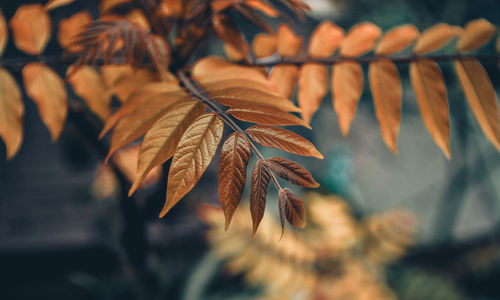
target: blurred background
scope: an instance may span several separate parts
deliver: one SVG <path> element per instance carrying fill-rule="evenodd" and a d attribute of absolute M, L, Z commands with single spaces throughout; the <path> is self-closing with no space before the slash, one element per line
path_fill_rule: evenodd
<path fill-rule="evenodd" d="M 441 67 L 447 84 L 451 121 L 451 161 L 447 160 L 424 127 L 408 77 L 408 65 L 398 65 L 403 83 L 403 106 L 402 123 L 398 141 L 399 155 L 395 157 L 383 144 L 369 91 L 366 87 L 348 138 L 342 138 L 329 94 L 312 120 L 313 131 L 300 130 L 296 132 L 312 140 L 326 158 L 322 161 L 294 156 L 295 160 L 307 168 L 322 185 L 316 192 L 294 189 L 305 201 L 309 224 L 305 230 L 287 229 L 281 242 L 277 205 L 277 191 L 270 189 L 265 220 L 254 240 L 250 240 L 250 218 L 248 210 L 238 211 L 229 231 L 223 231 L 224 213 L 213 208 L 217 203 L 217 164 L 212 164 L 195 189 L 161 221 L 156 217 L 163 205 L 168 165 L 151 175 L 147 186 L 132 198 L 126 198 L 128 176 L 134 172 L 138 146 L 130 146 L 114 157 L 115 163 L 126 176 L 117 177 L 111 167 L 102 165 L 102 159 L 107 150 L 96 139 L 98 128 L 85 114 L 72 113 L 59 142 L 52 144 L 47 130 L 40 120 L 34 102 L 25 97 L 25 134 L 21 152 L 10 162 L 5 161 L 5 147 L 0 143 L 0 299 L 395 299 L 500 299 L 498 284 L 500 277 L 500 155 L 484 136 L 466 103 L 455 76 L 452 63 L 442 63 Z M 313 10 L 304 23 L 297 23 L 293 30 L 306 37 L 319 22 L 329 19 L 346 29 L 359 22 L 370 21 L 387 30 L 396 25 L 412 23 L 422 30 L 441 21 L 462 26 L 470 20 L 482 17 L 500 25 L 500 2 L 493 0 L 418 0 L 308 0 Z M 97 15 L 98 1 L 78 1 L 74 4 L 52 11 L 53 24 L 83 8 Z M 6 18 L 10 18 L 20 4 L 38 2 L 2 0 L 0 6 Z M 498 64 L 486 64 L 486 68 L 496 88 L 500 85 Z M 223 45 L 214 38 L 203 51 L 223 55 Z M 10 42 L 3 58 L 23 57 Z M 55 55 L 62 53 L 56 41 L 51 41 L 45 53 Z M 249 41 L 256 29 L 241 21 Z M 492 41 L 479 51 L 492 54 L 495 50 Z M 264 156 L 285 155 L 271 149 L 263 149 Z M 12 73 L 20 80 L 20 68 Z M 452 45 L 442 52 L 453 53 Z"/>

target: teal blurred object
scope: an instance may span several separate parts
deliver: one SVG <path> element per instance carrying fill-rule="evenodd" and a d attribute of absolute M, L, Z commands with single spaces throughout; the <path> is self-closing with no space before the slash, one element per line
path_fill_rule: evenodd
<path fill-rule="evenodd" d="M 352 185 L 353 178 L 353 165 L 351 153 L 347 146 L 343 145 L 334 147 L 325 154 L 324 169 L 320 171 L 320 184 L 328 189 L 332 193 L 340 195 L 347 195 Z"/>

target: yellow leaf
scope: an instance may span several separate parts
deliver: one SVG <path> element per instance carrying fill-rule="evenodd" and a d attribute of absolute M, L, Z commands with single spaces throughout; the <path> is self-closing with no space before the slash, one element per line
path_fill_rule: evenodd
<path fill-rule="evenodd" d="M 59 22 L 58 37 L 59 44 L 70 52 L 79 52 L 84 50 L 84 47 L 80 45 L 71 45 L 74 43 L 77 36 L 79 34 L 84 30 L 87 25 L 91 23 L 92 17 L 89 12 L 85 11 L 81 11 L 68 18 L 63 19 Z"/>
<path fill-rule="evenodd" d="M 267 57 L 272 55 L 276 52 L 277 46 L 277 37 L 266 33 L 258 33 L 254 38 L 252 44 L 252 52 L 255 58 L 260 58 Z"/>
<path fill-rule="evenodd" d="M 373 24 L 369 22 L 364 22 L 354 26 L 351 28 L 342 42 L 340 49 L 340 53 L 345 56 L 354 57 L 360 56 L 370 51 L 381 34 L 380 28 Z"/>
<path fill-rule="evenodd" d="M 311 129 L 308 123 L 292 114 L 286 112 L 278 108 L 270 106 L 249 106 L 239 107 L 237 106 L 229 109 L 225 112 L 232 114 L 236 118 L 243 121 L 256 123 L 263 125 L 276 125 L 280 126 L 293 125 L 299 125 Z"/>
<path fill-rule="evenodd" d="M 414 50 L 415 54 L 423 54 L 435 51 L 440 49 L 450 42 L 453 38 L 460 34 L 464 30 L 457 26 L 451 26 L 442 22 L 427 29 L 423 32 L 418 40 Z"/>
<path fill-rule="evenodd" d="M 47 11 L 43 8 L 41 4 L 32 4 L 30 5 L 23 5 L 18 8 L 15 14 L 10 21 L 14 42 L 17 48 L 28 54 L 35 55 L 41 54 L 45 48 L 50 38 L 51 32 L 51 21 Z"/>
<path fill-rule="evenodd" d="M 140 137 L 149 130 L 154 123 L 178 102 L 186 100 L 190 98 L 181 96 L 177 93 L 173 93 L 171 94 L 157 95 L 148 100 L 143 102 L 138 106 L 129 114 L 120 121 L 114 130 L 111 139 L 110 151 L 107 156 L 106 161 L 110 158 L 115 151 Z"/>
<path fill-rule="evenodd" d="M 500 152 L 500 138 L 499 115 L 498 102 L 495 90 L 490 80 L 488 75 L 478 60 L 470 60 L 460 60 L 455 63 L 456 71 L 461 85 L 465 95 L 472 110 L 483 131 L 487 137 Z"/>
<path fill-rule="evenodd" d="M 45 4 L 44 8 L 49 11 L 57 8 L 63 6 L 68 5 L 74 2 L 76 0 L 50 0 Z"/>
<path fill-rule="evenodd" d="M 331 22 L 325 21 L 316 27 L 311 36 L 308 47 L 308 56 L 315 58 L 323 58 L 331 56 L 336 50 L 344 37 L 344 30 Z"/>
<path fill-rule="evenodd" d="M 450 158 L 449 141 L 449 112 L 448 108 L 446 86 L 442 75 L 438 65 L 433 60 L 425 59 L 410 64 L 410 77 L 416 96 L 417 101 L 423 121 L 435 142 L 442 150 L 447 157 Z"/>
<path fill-rule="evenodd" d="M 208 91 L 209 95 L 223 105 L 232 107 L 233 106 L 260 105 L 276 107 L 286 111 L 292 111 L 296 112 L 301 110 L 293 104 L 290 100 L 282 97 L 273 95 L 256 89 L 245 87 L 231 87 L 225 89 Z"/>
<path fill-rule="evenodd" d="M 465 29 L 461 35 L 457 43 L 457 49 L 460 51 L 471 51 L 476 49 L 482 46 L 488 42 L 493 36 L 497 30 L 495 26 L 485 19 L 479 19 L 469 22 L 465 27 Z"/>
<path fill-rule="evenodd" d="M 282 57 L 286 57 L 297 56 L 301 49 L 303 41 L 302 37 L 296 35 L 287 24 L 281 24 L 278 28 L 278 39 L 277 48 L 278 54 Z"/>
<path fill-rule="evenodd" d="M 328 72 L 326 66 L 318 64 L 306 64 L 301 67 L 298 83 L 298 101 L 301 111 L 302 118 L 309 123 L 314 114 L 320 106 L 322 101 L 328 90 Z"/>
<path fill-rule="evenodd" d="M 68 68 L 68 74 L 71 74 L 67 80 L 71 85 L 75 93 L 85 101 L 90 110 L 103 120 L 107 118 L 111 112 L 110 104 L 111 100 L 110 94 L 106 87 L 100 74 L 93 68 L 89 66 L 83 66 L 74 72 L 73 71 L 73 67 Z"/>
<path fill-rule="evenodd" d="M 374 62 L 369 65 L 369 79 L 371 91 L 373 96 L 376 115 L 380 125 L 382 137 L 386 145 L 393 153 L 397 154 L 397 139 L 400 127 L 401 115 L 401 107 L 402 89 L 401 82 L 398 71 L 394 63 L 389 60 L 383 60 Z"/>
<path fill-rule="evenodd" d="M 295 88 L 299 72 L 299 68 L 294 65 L 276 65 L 273 69 L 270 75 L 269 79 L 276 87 L 278 94 L 290 100 L 295 90 Z"/>
<path fill-rule="evenodd" d="M 193 188 L 201 177 L 213 158 L 215 154 L 222 137 L 224 127 L 224 123 L 216 113 L 208 113 L 199 117 L 191 124 L 182 137 L 179 143 L 176 151 L 173 157 L 168 177 L 166 201 L 164 207 L 160 213 L 160 219 Z"/>
<path fill-rule="evenodd" d="M 137 173 L 133 184 L 129 192 L 129 197 L 133 194 L 151 170 L 155 167 L 162 164 L 172 157 L 181 138 L 186 130 L 196 118 L 203 114 L 204 110 L 203 105 L 198 101 L 190 100 L 186 101 L 178 102 L 161 117 L 152 126 L 145 135 L 141 145 L 137 167 Z"/>
<path fill-rule="evenodd" d="M 375 49 L 375 54 L 380 55 L 390 55 L 399 52 L 403 50 L 413 43 L 419 36 L 419 32 L 417 28 L 413 25 L 402 25 L 394 28 L 388 31 L 384 36 Z"/>
<path fill-rule="evenodd" d="M 356 112 L 358 103 L 362 93 L 363 87 L 363 76 L 361 67 L 358 63 L 352 62 L 345 62 L 337 65 L 333 68 L 332 82 L 333 96 L 333 104 L 339 119 L 339 124 L 341 131 L 344 136 L 347 136 L 352 121 Z"/>
<path fill-rule="evenodd" d="M 24 107 L 20 90 L 14 78 L 4 69 L 0 67 L 0 134 L 6 146 L 7 152 L 7 159 L 13 158 L 18 151 L 21 145 L 23 137 L 23 121 Z"/>
<path fill-rule="evenodd" d="M 52 137 L 52 141 L 56 141 L 59 137 L 63 130 L 68 110 L 68 106 L 67 95 L 64 82 L 54 71 L 47 66 L 41 63 L 30 63 L 23 68 L 22 72 L 25 89 L 28 96 L 32 98 L 37 105 L 41 119 L 48 128 Z"/>
<path fill-rule="evenodd" d="M 8 30 L 5 18 L 3 14 L 1 8 L 0 10 L 0 57 L 1 57 L 3 53 L 7 43 L 8 39 Z"/>

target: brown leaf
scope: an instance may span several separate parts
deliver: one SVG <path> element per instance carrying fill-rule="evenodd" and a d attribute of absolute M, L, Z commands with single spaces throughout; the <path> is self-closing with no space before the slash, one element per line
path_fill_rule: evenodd
<path fill-rule="evenodd" d="M 277 93 L 283 97 L 290 99 L 292 98 L 295 88 L 299 72 L 299 68 L 295 65 L 276 65 L 273 69 L 270 75 L 269 80 L 275 85 L 277 89 Z"/>
<path fill-rule="evenodd" d="M 433 60 L 425 59 L 410 64 L 410 77 L 416 96 L 421 115 L 424 123 L 436 143 L 442 150 L 447 157 L 450 158 L 449 141 L 449 113 L 448 108 L 446 86 L 439 67 Z"/>
<path fill-rule="evenodd" d="M 279 191 L 279 199 L 280 203 L 283 203 L 283 211 L 285 215 L 287 220 L 291 225 L 295 227 L 304 228 L 306 224 L 306 216 L 304 207 L 303 202 L 299 197 L 294 194 L 287 188 L 286 188 Z M 280 212 L 281 215 L 281 209 Z M 283 229 L 283 223 L 282 226 Z"/>
<path fill-rule="evenodd" d="M 255 58 L 260 58 L 267 57 L 272 55 L 276 52 L 277 46 L 277 36 L 265 33 L 258 33 L 254 38 L 252 44 L 252 52 Z"/>
<path fill-rule="evenodd" d="M 232 63 L 221 57 L 215 56 L 206 56 L 196 62 L 191 71 L 192 76 L 199 80 L 216 72 L 226 67 L 234 65 Z"/>
<path fill-rule="evenodd" d="M 50 0 L 45 4 L 44 8 L 49 11 L 63 6 L 68 5 L 74 2 L 76 0 Z"/>
<path fill-rule="evenodd" d="M 3 53 L 7 43 L 8 39 L 8 30 L 5 18 L 3 14 L 1 8 L 0 10 L 0 57 L 1 57 Z"/>
<path fill-rule="evenodd" d="M 250 0 L 246 0 L 245 3 L 247 5 L 262 12 L 264 14 L 269 17 L 278 17 L 280 14 L 275 8 L 268 4 L 264 3 L 260 1 Z"/>
<path fill-rule="evenodd" d="M 297 56 L 301 49 L 303 41 L 302 37 L 296 35 L 287 24 L 281 24 L 278 28 L 278 39 L 277 48 L 278 54 L 282 57 L 286 57 Z"/>
<path fill-rule="evenodd" d="M 194 120 L 204 113 L 204 107 L 199 101 L 189 100 L 187 101 L 177 102 L 160 118 L 152 126 L 145 135 L 140 149 L 139 158 L 137 164 L 137 171 L 134 182 L 129 192 L 129 197 L 133 194 L 151 170 L 155 167 L 162 164 L 172 157 L 181 138 L 184 133 Z"/>
<path fill-rule="evenodd" d="M 456 72 L 465 95 L 471 109 L 485 134 L 495 147 L 500 151 L 500 138 L 499 115 L 498 102 L 495 90 L 487 73 L 478 60 L 472 59 L 469 60 L 460 60 L 455 63 Z"/>
<path fill-rule="evenodd" d="M 250 88 L 254 89 L 270 94 L 278 94 L 274 91 L 274 87 L 271 83 L 265 84 L 261 82 L 251 80 L 235 79 L 227 79 L 225 80 L 215 81 L 202 84 L 202 85 L 206 92 L 210 94 L 211 92 L 230 88 Z"/>
<path fill-rule="evenodd" d="M 308 51 L 308 56 L 315 58 L 325 58 L 331 56 L 336 50 L 344 37 L 344 30 L 336 25 L 329 21 L 325 21 L 316 27 L 312 34 L 309 42 Z"/>
<path fill-rule="evenodd" d="M 209 91 L 209 95 L 217 100 L 221 104 L 232 107 L 235 106 L 256 106 L 254 105 L 263 106 L 269 106 L 278 108 L 285 111 L 292 111 L 296 112 L 301 110 L 297 107 L 288 99 L 260 91 L 256 89 L 244 87 L 235 87 L 233 88 L 228 88 L 220 90 L 213 90 Z"/>
<path fill-rule="evenodd" d="M 115 128 L 111 137 L 111 141 L 110 150 L 107 156 L 106 160 L 110 158 L 115 151 L 140 137 L 148 131 L 156 121 L 168 111 L 178 102 L 187 101 L 188 97 L 184 98 L 177 93 L 172 93 L 155 96 L 139 105 L 135 110 L 121 120 Z"/>
<path fill-rule="evenodd" d="M 228 109 L 226 112 L 232 115 L 236 118 L 243 121 L 255 123 L 263 125 L 280 125 L 284 126 L 289 125 L 300 125 L 310 129 L 311 127 L 303 120 L 299 118 L 292 114 L 286 112 L 278 108 L 270 106 L 251 106 L 247 105 L 249 106 L 239 107 L 238 106 Z"/>
<path fill-rule="evenodd" d="M 457 26 L 451 26 L 444 23 L 440 23 L 429 28 L 423 32 L 418 40 L 414 50 L 415 54 L 423 54 L 435 51 L 440 49 L 450 42 L 453 38 L 460 34 L 464 30 Z"/>
<path fill-rule="evenodd" d="M 339 119 L 339 124 L 341 131 L 344 136 L 347 136 L 351 124 L 356 112 L 359 100 L 362 94 L 363 86 L 363 76 L 361 67 L 358 63 L 352 62 L 346 62 L 336 65 L 333 69 L 332 81 L 333 97 L 333 104 Z"/>
<path fill-rule="evenodd" d="M 403 50 L 409 46 L 418 38 L 420 34 L 417 28 L 414 25 L 408 24 L 395 27 L 388 31 L 384 36 L 375 49 L 375 54 L 380 55 L 389 55 L 394 54 Z"/>
<path fill-rule="evenodd" d="M 7 159 L 12 159 L 18 151 L 21 145 L 23 137 L 23 124 L 24 106 L 22 100 L 21 92 L 14 78 L 5 69 L 1 68 L 0 69 L 0 136 L 4 141 L 7 151 Z"/>
<path fill-rule="evenodd" d="M 210 163 L 215 154 L 222 137 L 224 127 L 224 123 L 216 113 L 208 113 L 199 117 L 191 124 L 182 137 L 173 158 L 168 176 L 167 191 L 165 206 L 160 213 L 160 219 L 180 200 L 194 187 Z"/>
<path fill-rule="evenodd" d="M 292 132 L 285 129 L 270 126 L 260 125 L 256 125 L 247 129 L 246 132 L 254 141 L 263 146 L 277 149 L 296 154 L 304 156 L 310 156 L 323 159 L 323 155 L 318 151 L 314 145 L 304 138 Z"/>
<path fill-rule="evenodd" d="M 101 15 L 107 12 L 120 5 L 121 5 L 132 2 L 132 0 L 101 0 L 99 8 L 100 8 L 100 13 Z"/>
<path fill-rule="evenodd" d="M 461 35 L 457 43 L 457 49 L 460 51 L 472 51 L 477 49 L 487 43 L 493 37 L 497 30 L 496 26 L 495 26 L 485 19 L 481 18 L 470 22 L 465 26 L 465 29 Z"/>
<path fill-rule="evenodd" d="M 381 33 L 380 28 L 373 24 L 369 22 L 364 22 L 354 26 L 351 28 L 342 42 L 340 49 L 340 54 L 345 56 L 354 57 L 360 56 L 370 51 L 373 47 L 376 41 L 380 37 Z"/>
<path fill-rule="evenodd" d="M 271 171 L 276 175 L 294 184 L 306 187 L 317 188 L 319 185 L 314 179 L 308 171 L 303 167 L 297 163 L 287 159 L 280 157 L 271 157 L 273 158 L 266 159 L 266 163 Z"/>
<path fill-rule="evenodd" d="M 82 32 L 92 21 L 92 17 L 89 12 L 85 11 L 81 11 L 68 18 L 62 19 L 59 23 L 58 35 L 57 36 L 59 43 L 63 48 L 67 48 L 68 51 L 73 53 L 76 52 L 80 52 L 84 50 L 84 47 L 80 45 L 73 45 L 78 34 Z"/>
<path fill-rule="evenodd" d="M 249 52 L 250 48 L 248 44 L 245 40 L 243 36 L 237 29 L 237 27 L 233 20 L 227 15 L 217 13 L 213 15 L 212 20 L 213 29 L 215 33 L 218 38 L 234 47 L 243 57 L 248 57 Z"/>
<path fill-rule="evenodd" d="M 310 63 L 302 66 L 300 71 L 298 83 L 298 103 L 300 107 L 302 117 L 306 122 L 310 123 L 311 118 L 320 106 L 322 101 L 328 90 L 328 72 L 326 66 L 319 64 L 314 64 Z"/>
<path fill-rule="evenodd" d="M 259 160 L 253 168 L 252 173 L 251 180 L 250 203 L 250 209 L 252 218 L 253 226 L 253 231 L 252 236 L 254 236 L 263 217 L 265 212 L 266 200 L 269 184 L 271 180 L 271 173 L 265 161 Z"/>
<path fill-rule="evenodd" d="M 14 42 L 17 48 L 28 54 L 35 55 L 41 54 L 44 50 L 50 38 L 51 32 L 51 21 L 47 11 L 43 8 L 41 4 L 32 4 L 30 5 L 21 5 L 17 10 L 15 14 L 10 21 Z"/>
<path fill-rule="evenodd" d="M 134 92 L 138 90 L 142 87 L 153 82 L 157 82 L 161 79 L 156 75 L 158 74 L 151 69 L 147 68 L 135 68 L 125 73 L 115 81 L 113 85 L 109 87 L 109 91 L 118 98 L 121 102 L 125 102 Z"/>
<path fill-rule="evenodd" d="M 245 186 L 247 165 L 251 155 L 250 144 L 246 136 L 238 132 L 234 132 L 227 138 L 222 147 L 218 175 L 218 190 L 220 202 L 225 215 L 225 230 L 227 230 L 231 221 L 232 216 L 240 201 Z"/>
<path fill-rule="evenodd" d="M 369 64 L 369 79 L 371 91 L 373 96 L 376 115 L 379 122 L 383 140 L 389 149 L 395 154 L 397 154 L 397 139 L 400 128 L 401 116 L 401 109 L 402 89 L 400 77 L 396 65 L 389 60 L 381 60 Z"/>
<path fill-rule="evenodd" d="M 224 50 L 226 54 L 226 55 L 231 61 L 235 61 L 235 62 L 244 60 L 245 58 L 245 56 L 241 54 L 241 52 L 236 48 L 230 44 L 226 43 L 224 43 Z"/>
<path fill-rule="evenodd" d="M 57 73 L 44 64 L 35 62 L 27 65 L 23 68 L 22 73 L 25 89 L 28 96 L 33 99 L 37 105 L 41 119 L 48 128 L 52 137 L 52 141 L 56 141 L 59 137 L 63 130 L 68 110 L 67 94 L 64 82 Z"/>

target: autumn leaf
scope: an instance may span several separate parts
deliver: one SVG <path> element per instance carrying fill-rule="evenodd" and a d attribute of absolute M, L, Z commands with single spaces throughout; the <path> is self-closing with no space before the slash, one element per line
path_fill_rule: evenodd
<path fill-rule="evenodd" d="M 276 175 L 294 184 L 306 187 L 317 188 L 319 185 L 313 178 L 309 172 L 303 167 L 297 163 L 287 159 L 280 157 L 271 157 L 265 161 L 271 171 Z"/>
<path fill-rule="evenodd" d="M 136 178 L 129 192 L 129 197 L 133 194 L 151 170 L 155 167 L 162 164 L 172 157 L 182 136 L 187 129 L 196 118 L 203 114 L 204 110 L 204 106 L 198 101 L 189 100 L 187 101 L 178 102 L 174 105 L 162 116 L 155 122 L 145 135 L 140 149 Z"/>
<path fill-rule="evenodd" d="M 235 79 L 228 79 L 206 83 L 202 85 L 205 91 L 210 94 L 213 92 L 217 92 L 221 90 L 232 88 L 249 88 L 253 89 L 269 94 L 278 95 L 274 90 L 274 86 L 270 83 L 266 84 L 261 82 L 251 80 Z"/>
<path fill-rule="evenodd" d="M 311 127 L 303 120 L 299 118 L 292 114 L 286 112 L 278 108 L 270 106 L 252 106 L 248 105 L 242 107 L 236 106 L 229 109 L 226 112 L 234 116 L 235 118 L 243 121 L 255 123 L 263 125 L 279 125 L 283 126 L 290 125 L 300 125 L 310 129 Z"/>
<path fill-rule="evenodd" d="M 252 44 L 252 52 L 255 58 L 260 58 L 267 57 L 272 55 L 276 52 L 277 46 L 277 36 L 265 33 L 258 33 L 254 38 Z"/>
<path fill-rule="evenodd" d="M 68 109 L 68 104 L 67 95 L 64 82 L 54 71 L 44 64 L 35 62 L 25 66 L 22 71 L 24 85 L 27 95 L 34 100 L 37 105 L 41 119 L 48 128 L 51 134 L 53 142 L 57 140 L 63 131 Z"/>
<path fill-rule="evenodd" d="M 251 155 L 250 144 L 245 135 L 237 132 L 233 133 L 227 138 L 222 147 L 218 175 L 218 189 L 220 202 L 225 215 L 225 229 L 227 230 L 231 221 L 232 216 L 238 205 L 241 199 L 242 193 L 244 189 L 246 180 L 246 168 Z"/>
<path fill-rule="evenodd" d="M 393 28 L 386 33 L 382 39 L 378 44 L 375 49 L 375 54 L 380 55 L 390 55 L 399 52 L 403 50 L 412 44 L 420 35 L 418 29 L 414 25 L 409 24 L 403 25 Z"/>
<path fill-rule="evenodd" d="M 8 40 L 8 30 L 5 18 L 3 14 L 1 8 L 0 10 L 0 57 L 2 56 Z"/>
<path fill-rule="evenodd" d="M 125 3 L 129 3 L 133 0 L 101 0 L 100 3 L 100 13 L 103 14 L 107 12 L 120 5 L 127 4 Z"/>
<path fill-rule="evenodd" d="M 472 51 L 482 46 L 488 42 L 493 37 L 497 30 L 496 26 L 495 26 L 485 19 L 480 19 L 468 22 L 457 43 L 457 49 L 462 52 L 468 51 Z"/>
<path fill-rule="evenodd" d="M 308 48 L 308 56 L 315 58 L 323 58 L 331 56 L 337 49 L 341 42 L 344 37 L 344 30 L 331 22 L 325 21 L 316 27 L 312 33 L 309 43 Z"/>
<path fill-rule="evenodd" d="M 401 82 L 397 68 L 394 63 L 389 60 L 381 60 L 369 64 L 369 81 L 374 103 L 376 115 L 379 122 L 383 140 L 389 149 L 395 154 L 397 154 L 397 139 L 400 127 L 401 117 L 401 109 L 402 89 Z"/>
<path fill-rule="evenodd" d="M 209 95 L 223 105 L 232 107 L 234 106 L 243 107 L 248 105 L 251 106 L 266 106 L 275 107 L 285 111 L 292 111 L 296 112 L 301 110 L 297 107 L 288 99 L 270 94 L 259 90 L 247 87 L 231 87 L 225 89 L 208 91 Z"/>
<path fill-rule="evenodd" d="M 500 135 L 498 102 L 495 90 L 486 72 L 480 63 L 474 59 L 468 60 L 458 60 L 455 64 L 456 72 L 465 95 L 471 109 L 485 134 L 495 147 L 500 151 Z"/>
<path fill-rule="evenodd" d="M 276 87 L 278 95 L 280 95 L 288 99 L 291 99 L 295 90 L 295 88 L 299 72 L 299 68 L 294 65 L 276 65 L 273 69 L 269 77 L 269 79 Z"/>
<path fill-rule="evenodd" d="M 265 212 L 266 200 L 269 184 L 272 176 L 269 168 L 266 162 L 260 159 L 253 168 L 252 173 L 251 180 L 250 203 L 250 209 L 252 218 L 253 228 L 252 236 L 254 236 L 263 217 Z"/>
<path fill-rule="evenodd" d="M 168 177 L 166 201 L 164 206 L 160 214 L 160 218 L 164 217 L 166 213 L 194 187 L 210 163 L 215 154 L 223 135 L 224 124 L 220 117 L 215 113 L 208 113 L 199 117 L 191 124 L 182 137 L 177 147 L 177 149 L 173 157 Z"/>
<path fill-rule="evenodd" d="M 464 30 L 457 26 L 451 26 L 444 23 L 440 23 L 429 28 L 422 33 L 415 46 L 414 51 L 417 54 L 424 54 L 435 51 L 440 49 L 450 42 L 453 38 L 460 34 Z"/>
<path fill-rule="evenodd" d="M 345 62 L 337 65 L 333 68 L 332 83 L 333 95 L 333 104 L 339 119 L 339 124 L 341 131 L 344 136 L 347 136 L 351 124 L 356 112 L 358 103 L 363 91 L 363 75 L 361 67 L 358 63 L 352 62 Z"/>
<path fill-rule="evenodd" d="M 298 101 L 303 119 L 308 123 L 310 123 L 311 118 L 320 106 L 322 101 L 328 90 L 328 72 L 326 66 L 319 64 L 306 64 L 300 69 L 300 73 L 298 83 Z"/>
<path fill-rule="evenodd" d="M 294 194 L 287 188 L 286 188 L 279 191 L 280 208 L 284 208 L 280 210 L 280 218 L 283 213 L 287 220 L 292 226 L 300 228 L 304 228 L 306 224 L 306 218 L 305 209 L 302 201 L 299 197 Z M 282 218 L 282 230 L 284 226 Z"/>
<path fill-rule="evenodd" d="M 247 129 L 246 132 L 254 141 L 263 146 L 269 147 L 304 156 L 310 156 L 323 159 L 323 155 L 319 152 L 313 144 L 304 138 L 290 131 L 280 128 L 263 125 L 256 125 Z"/>
<path fill-rule="evenodd" d="M 204 76 L 209 76 L 215 72 L 219 71 L 225 68 L 233 65 L 232 63 L 221 57 L 215 56 L 208 56 L 198 60 L 195 64 L 191 70 L 192 76 L 198 80 L 201 80 Z"/>
<path fill-rule="evenodd" d="M 92 22 L 92 17 L 89 12 L 85 11 L 81 11 L 68 18 L 62 19 L 59 23 L 58 35 L 57 36 L 59 43 L 63 48 L 67 48 L 68 51 L 74 53 L 83 51 L 84 47 L 80 45 L 74 45 L 75 39 L 80 32 L 88 25 Z"/>
<path fill-rule="evenodd" d="M 23 5 L 18 8 L 15 14 L 10 21 L 14 42 L 17 48 L 28 54 L 35 55 L 41 54 L 44 50 L 50 38 L 51 32 L 51 21 L 47 11 L 43 8 L 41 4 L 32 4 L 30 5 Z"/>
<path fill-rule="evenodd" d="M 74 2 L 76 0 L 50 0 L 45 4 L 44 8 L 49 11 L 63 6 L 68 5 Z"/>
<path fill-rule="evenodd" d="M 424 123 L 437 145 L 441 148 L 445 155 L 449 158 L 451 157 L 449 147 L 449 113 L 448 108 L 446 86 L 442 75 L 438 65 L 433 61 L 429 59 L 424 59 L 410 64 L 410 77 L 413 88 L 415 91 L 417 102 Z"/>
<path fill-rule="evenodd" d="M 5 69 L 1 68 L 0 69 L 0 134 L 5 144 L 7 151 L 7 159 L 12 159 L 18 151 L 21 145 L 23 137 L 23 124 L 24 106 L 22 100 L 21 92 L 14 78 Z"/>
<path fill-rule="evenodd" d="M 287 24 L 281 24 L 278 28 L 277 37 L 278 35 L 277 50 L 278 54 L 282 57 L 290 57 L 298 55 L 301 49 L 303 41 L 303 37 L 297 36 Z"/>
<path fill-rule="evenodd" d="M 243 36 L 237 29 L 237 27 L 233 20 L 229 16 L 222 14 L 217 13 L 213 15 L 212 20 L 213 29 L 217 37 L 226 43 L 231 45 L 236 50 L 244 57 L 248 57 L 249 52 L 250 48 L 248 44 L 245 40 Z"/>
<path fill-rule="evenodd" d="M 360 56 L 370 51 L 381 34 L 380 28 L 373 24 L 369 22 L 363 22 L 352 27 L 349 31 L 346 36 L 343 40 L 340 49 L 340 54 L 344 56 L 355 57 Z"/>

